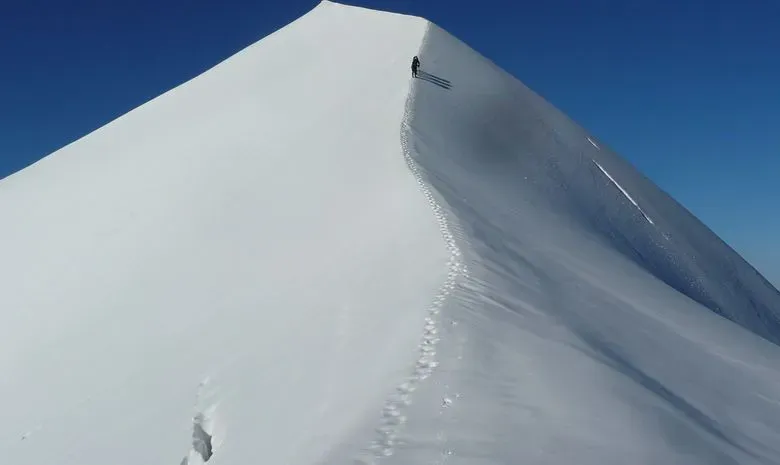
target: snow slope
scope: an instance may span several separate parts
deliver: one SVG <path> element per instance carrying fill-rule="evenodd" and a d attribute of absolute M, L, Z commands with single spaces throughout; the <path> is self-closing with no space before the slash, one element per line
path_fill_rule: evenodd
<path fill-rule="evenodd" d="M 303 17 L 202 74 L 0 183 L 0 310 L 3 315 L 0 396 L 7 400 L 0 432 L 0 455 L 13 464 L 217 464 L 468 463 L 703 464 L 780 463 L 779 293 L 702 224 L 601 143 L 502 70 L 436 26 L 421 19 L 323 2 Z M 410 81 L 408 59 L 419 53 L 425 74 Z M 340 68 L 345 56 L 360 67 Z"/>
<path fill-rule="evenodd" d="M 7 401 L 0 429 L 0 455 L 14 464 L 179 464 L 192 445 L 193 415 L 203 413 L 224 445 L 209 463 L 247 463 L 251 457 L 270 463 L 313 463 L 334 444 L 349 443 L 353 431 L 380 420 L 379 408 L 394 385 L 410 374 L 429 308 L 447 279 L 449 254 L 431 207 L 408 168 L 400 149 L 400 125 L 408 92 L 408 57 L 417 51 L 425 31 L 425 21 L 325 4 L 199 77 L 167 93 L 0 183 L 0 278 L 3 282 L 0 369 L 0 395 Z M 358 72 L 340 67 L 345 55 L 361 65 Z"/>
<path fill-rule="evenodd" d="M 416 82 L 408 131 L 413 154 L 455 225 L 469 274 L 459 285 L 445 313 L 453 324 L 446 325 L 439 348 L 440 368 L 423 396 L 431 408 L 410 419 L 408 440 L 416 446 L 398 454 L 398 463 L 419 462 L 420 449 L 432 458 L 443 453 L 449 463 L 582 463 L 605 464 L 646 463 L 671 464 L 780 463 L 780 359 L 778 322 L 780 294 L 713 233 L 619 157 L 522 84 L 436 26 L 431 26 L 420 55 L 424 71 L 438 78 Z M 443 412 L 437 399 L 452 399 Z M 431 430 L 440 432 L 435 438 L 422 439 Z M 444 78 L 452 84 L 449 89 L 438 85 Z"/>

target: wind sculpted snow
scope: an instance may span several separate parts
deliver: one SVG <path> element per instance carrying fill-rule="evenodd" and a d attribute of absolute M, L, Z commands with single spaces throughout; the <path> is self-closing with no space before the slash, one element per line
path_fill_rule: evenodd
<path fill-rule="evenodd" d="M 780 462 L 780 384 L 776 290 L 694 218 L 610 150 L 508 74 L 441 29 L 421 19 L 322 2 L 308 14 L 202 74 L 0 183 L 0 310 L 3 315 L 0 394 L 7 402 L 0 431 L 0 454 L 13 464 L 314 464 L 621 464 L 767 464 Z M 419 79 L 411 79 L 410 58 L 418 53 L 423 63 Z"/>

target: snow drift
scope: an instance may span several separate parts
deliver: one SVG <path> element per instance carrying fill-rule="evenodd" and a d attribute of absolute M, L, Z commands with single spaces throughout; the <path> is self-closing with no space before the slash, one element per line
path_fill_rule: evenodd
<path fill-rule="evenodd" d="M 0 454 L 16 464 L 181 464 L 496 463 L 780 463 L 780 294 L 701 223 L 608 148 L 508 74 L 441 29 L 422 19 L 323 2 L 304 16 L 201 75 L 0 182 L 0 308 L 3 316 L 0 394 L 7 402 L 0 431 Z M 419 79 L 410 79 L 409 61 L 417 53 L 423 62 Z M 361 65 L 346 72 L 339 66 L 345 56 Z"/>

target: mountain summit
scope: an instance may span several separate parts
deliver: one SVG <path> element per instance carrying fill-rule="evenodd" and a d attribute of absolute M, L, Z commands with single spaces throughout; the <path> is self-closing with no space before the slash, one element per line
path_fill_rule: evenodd
<path fill-rule="evenodd" d="M 600 141 L 507 73 L 440 28 L 421 18 L 326 3 L 198 76 L 0 182 L 0 307 L 3 315 L 0 395 L 8 400 L 0 430 L 0 455 L 14 465 L 246 464 L 255 462 L 293 465 L 366 464 L 780 464 L 780 293 L 710 230 Z M 422 63 L 416 79 L 409 68 L 413 55 Z"/>

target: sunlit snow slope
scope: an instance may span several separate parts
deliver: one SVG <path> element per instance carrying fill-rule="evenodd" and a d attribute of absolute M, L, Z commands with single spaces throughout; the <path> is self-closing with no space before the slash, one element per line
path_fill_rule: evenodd
<path fill-rule="evenodd" d="M 0 341 L 0 395 L 6 402 L 0 433 L 0 456 L 14 464 L 352 464 L 780 464 L 780 294 L 702 224 L 610 150 L 516 80 L 441 29 L 420 19 L 323 2 L 308 14 L 215 67 L 0 183 Z M 418 53 L 423 61 L 420 79 L 410 79 L 409 62 Z"/>
<path fill-rule="evenodd" d="M 354 431 L 370 431 L 389 392 L 413 370 L 429 307 L 447 279 L 448 252 L 433 211 L 404 160 L 399 133 L 409 86 L 408 60 L 418 49 L 427 26 L 423 20 L 325 4 L 203 75 L 167 93 L 0 183 L 0 312 L 0 396 L 5 402 L 0 430 L 0 457 L 15 465 L 179 464 L 188 453 L 193 464 L 200 454 L 193 450 L 193 417 L 198 413 L 215 436 L 212 464 L 314 463 L 335 445 L 352 442 Z"/>

